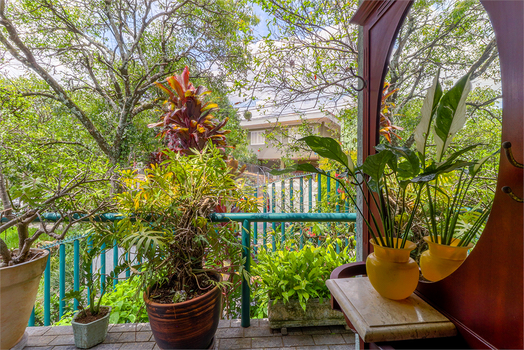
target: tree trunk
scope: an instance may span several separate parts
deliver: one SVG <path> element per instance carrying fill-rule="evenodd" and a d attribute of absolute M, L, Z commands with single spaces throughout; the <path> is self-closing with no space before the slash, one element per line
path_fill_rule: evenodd
<path fill-rule="evenodd" d="M 11 217 L 12 213 L 12 207 L 10 199 L 8 194 L 5 180 L 3 174 L 1 166 L 0 168 L 0 201 L 3 207 L 2 215 L 0 215 L 0 217 Z"/>

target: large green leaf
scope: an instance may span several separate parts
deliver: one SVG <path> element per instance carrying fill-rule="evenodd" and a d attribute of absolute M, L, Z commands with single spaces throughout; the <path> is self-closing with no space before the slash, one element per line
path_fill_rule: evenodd
<path fill-rule="evenodd" d="M 427 94 L 422 106 L 421 111 L 421 119 L 415 130 L 414 134 L 414 138 L 416 143 L 416 148 L 420 154 L 424 154 L 425 146 L 427 138 L 429 134 L 431 123 L 441 97 L 442 97 L 442 88 L 439 82 L 440 69 L 439 69 L 434 79 L 433 84 L 428 90 Z"/>
<path fill-rule="evenodd" d="M 362 168 L 364 173 L 368 175 L 379 184 L 381 179 L 384 174 L 384 170 L 387 163 L 396 157 L 392 151 L 385 149 L 374 155 L 368 156 L 365 161 Z"/>
<path fill-rule="evenodd" d="M 329 137 L 308 136 L 303 138 L 299 139 L 299 141 L 304 141 L 310 147 L 312 151 L 316 152 L 320 156 L 333 160 L 341 164 L 347 168 L 352 172 L 354 172 L 354 165 L 350 157 L 344 153 L 339 143 L 335 140 Z"/>
<path fill-rule="evenodd" d="M 437 145 L 437 160 L 440 161 L 447 148 L 451 142 L 455 134 L 464 126 L 466 118 L 466 99 L 471 89 L 470 75 L 468 73 L 458 81 L 441 99 L 437 112 L 434 129 L 435 133 L 435 141 Z"/>
<path fill-rule="evenodd" d="M 379 152 L 385 150 L 389 150 L 395 155 L 397 159 L 402 158 L 406 160 L 399 163 L 395 160 L 396 161 L 389 160 L 388 164 L 393 171 L 397 172 L 397 175 L 402 178 L 410 178 L 416 176 L 420 171 L 420 162 L 415 152 L 410 149 L 406 147 L 398 147 L 385 144 L 380 144 L 375 147 Z"/>

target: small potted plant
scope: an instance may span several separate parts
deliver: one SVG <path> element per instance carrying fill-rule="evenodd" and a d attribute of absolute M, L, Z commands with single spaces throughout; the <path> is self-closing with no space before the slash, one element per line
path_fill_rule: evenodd
<path fill-rule="evenodd" d="M 68 300 L 75 299 L 78 303 L 79 310 L 74 316 L 71 322 L 73 330 L 74 338 L 76 347 L 86 349 L 94 346 L 103 342 L 107 335 L 109 322 L 111 311 L 111 307 L 107 306 L 101 306 L 100 303 L 110 284 L 118 274 L 119 270 L 117 266 L 112 273 L 99 284 L 101 275 L 99 271 L 92 273 L 93 259 L 101 254 L 106 253 L 100 249 L 102 242 L 96 242 L 93 246 L 84 252 L 81 267 L 81 279 L 86 283 L 77 291 L 69 291 L 65 296 L 63 300 Z"/>
<path fill-rule="evenodd" d="M 308 241 L 301 249 L 296 249 L 297 244 L 291 240 L 286 241 L 285 247 L 274 252 L 262 248 L 257 256 L 257 263 L 252 266 L 252 276 L 257 276 L 254 281 L 255 297 L 257 301 L 257 309 L 260 310 L 259 317 L 268 317 L 270 328 L 277 328 L 315 326 L 346 325 L 343 314 L 332 310 L 329 301 L 330 292 L 325 284 L 332 270 L 341 265 L 355 261 L 355 255 L 350 253 L 350 247 L 346 246 L 338 255 L 330 237 L 329 236 L 321 246 L 316 246 Z"/>
<path fill-rule="evenodd" d="M 231 265 L 241 266 L 240 242 L 227 226 L 210 224 L 208 217 L 221 205 L 232 203 L 240 211 L 256 211 L 256 199 L 245 192 L 236 178 L 236 172 L 224 159 L 226 131 L 220 131 L 227 120 L 219 122 L 210 113 L 216 109 L 216 104 L 204 101 L 204 96 L 210 92 L 201 86 L 195 88 L 189 81 L 189 71 L 186 67 L 181 76 L 167 78 L 170 88 L 157 84 L 161 89 L 168 93 L 169 108 L 162 117 L 162 121 L 151 126 L 162 126 L 167 148 L 155 156 L 156 163 L 145 171 L 145 177 L 139 179 L 133 172 L 125 172 L 122 180 L 123 192 L 116 196 L 118 209 L 126 218 L 119 223 L 119 229 L 115 237 L 133 257 L 129 263 L 135 278 L 139 278 L 143 287 L 143 295 L 155 340 L 160 348 L 171 349 L 207 348 L 211 345 L 222 311 L 222 289 L 226 284 L 210 262 L 227 259 Z"/>

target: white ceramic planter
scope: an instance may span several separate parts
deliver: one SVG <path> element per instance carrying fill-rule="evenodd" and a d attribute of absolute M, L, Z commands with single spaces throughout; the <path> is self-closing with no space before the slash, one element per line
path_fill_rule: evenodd
<path fill-rule="evenodd" d="M 75 322 L 80 313 L 80 312 L 75 315 L 72 321 L 72 325 L 73 329 L 75 344 L 76 347 L 85 349 L 90 348 L 98 344 L 102 343 L 105 339 L 107 335 L 110 315 L 111 311 L 111 307 L 107 307 L 109 308 L 109 312 L 102 318 L 92 322 L 85 324 Z M 102 307 L 106 307 L 108 306 L 100 306 Z"/>
<path fill-rule="evenodd" d="M 49 252 L 46 250 L 36 249 L 32 249 L 31 252 L 42 252 L 44 254 L 35 260 L 23 263 L 15 266 L 5 267 L 0 269 L 0 349 L 9 349 L 15 346 L 23 337 L 37 294 L 41 276 L 45 269 Z"/>

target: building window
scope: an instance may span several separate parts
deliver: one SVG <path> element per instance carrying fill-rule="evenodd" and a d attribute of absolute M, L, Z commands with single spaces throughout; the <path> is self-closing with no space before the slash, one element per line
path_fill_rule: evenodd
<path fill-rule="evenodd" d="M 251 145 L 264 145 L 265 143 L 265 131 L 263 130 L 259 131 L 251 131 Z"/>

